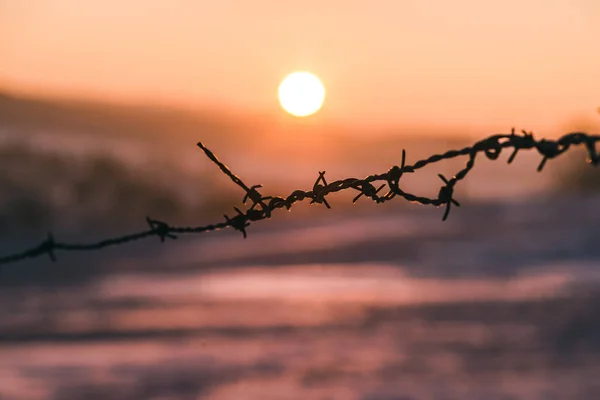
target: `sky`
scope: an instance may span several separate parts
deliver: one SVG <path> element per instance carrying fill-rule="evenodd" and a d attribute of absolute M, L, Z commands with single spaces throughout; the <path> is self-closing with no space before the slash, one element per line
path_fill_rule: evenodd
<path fill-rule="evenodd" d="M 35 94 L 96 98 L 130 102 L 169 103 L 194 107 L 223 108 L 255 112 L 278 113 L 277 86 L 285 75 L 296 70 L 309 70 L 321 78 L 328 92 L 322 113 L 330 120 L 358 126 L 394 126 L 421 125 L 508 129 L 513 126 L 537 131 L 551 128 L 577 116 L 597 116 L 600 96 L 600 2 L 596 0 L 409 0 L 303 0 L 221 0 L 217 1 L 159 0 L 0 0 L 0 87 Z"/>

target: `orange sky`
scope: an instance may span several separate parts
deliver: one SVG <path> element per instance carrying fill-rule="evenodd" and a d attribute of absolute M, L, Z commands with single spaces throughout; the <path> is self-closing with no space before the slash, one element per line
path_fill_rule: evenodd
<path fill-rule="evenodd" d="M 18 90 L 157 102 L 176 102 L 279 113 L 276 92 L 281 77 L 294 70 L 307 69 L 317 74 L 327 87 L 326 116 L 333 120 L 355 125 L 398 126 L 410 124 L 508 129 L 513 125 L 538 131 L 561 124 L 575 115 L 593 115 L 600 104 L 600 4 L 599 0 L 423 0 L 419 1 L 307 0 L 219 0 L 211 1 L 173 0 L 111 0 L 95 1 L 69 0 L 0 0 L 0 85 Z"/>

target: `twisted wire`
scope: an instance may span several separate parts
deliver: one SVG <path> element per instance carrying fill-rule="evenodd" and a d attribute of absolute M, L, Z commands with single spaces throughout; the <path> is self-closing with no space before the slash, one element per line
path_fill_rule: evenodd
<path fill-rule="evenodd" d="M 496 160 L 504 149 L 513 149 L 507 163 L 512 163 L 519 151 L 535 149 L 542 157 L 536 171 L 541 172 L 549 159 L 553 159 L 564 153 L 572 146 L 584 145 L 588 154 L 588 162 L 595 166 L 600 165 L 600 155 L 596 149 L 596 144 L 600 139 L 600 135 L 590 135 L 583 132 L 574 132 L 566 134 L 556 140 L 534 139 L 533 133 L 523 132 L 518 135 L 513 127 L 510 134 L 496 134 L 477 142 L 471 146 L 434 155 L 410 165 L 406 163 L 406 151 L 402 150 L 401 164 L 390 168 L 387 172 L 371 175 L 363 179 L 349 178 L 328 183 L 325 177 L 325 171 L 321 171 L 312 188 L 308 190 L 295 190 L 286 197 L 272 196 L 263 196 L 258 190 L 262 185 L 248 186 L 223 163 L 201 141 L 197 144 L 207 157 L 226 175 L 245 192 L 243 204 L 252 203 L 243 211 L 234 206 L 236 214 L 232 216 L 224 215 L 225 220 L 214 224 L 187 227 L 175 226 L 147 217 L 148 229 L 135 233 L 114 237 L 91 243 L 67 243 L 56 241 L 51 233 L 39 244 L 20 252 L 0 257 L 0 265 L 6 264 L 47 255 L 53 261 L 57 260 L 56 251 L 91 251 L 139 240 L 156 235 L 162 243 L 167 239 L 177 239 L 178 235 L 208 232 L 230 227 L 242 233 L 243 237 L 247 237 L 247 228 L 254 222 L 271 218 L 273 211 L 283 208 L 289 210 L 294 203 L 309 199 L 311 204 L 322 204 L 328 208 L 332 208 L 326 198 L 330 194 L 349 189 L 355 189 L 358 193 L 353 202 L 364 196 L 378 203 L 383 203 L 399 197 L 411 202 L 438 207 L 444 206 L 443 222 L 447 219 L 452 206 L 460 207 L 460 203 L 454 197 L 454 190 L 458 182 L 462 181 L 474 167 L 477 155 L 481 153 L 491 160 Z M 402 176 L 443 160 L 453 159 L 461 156 L 468 156 L 465 167 L 449 178 L 438 174 L 442 184 L 436 197 L 432 198 L 416 195 L 405 191 L 399 186 Z M 388 190 L 383 194 L 379 194 L 386 186 Z M 376 188 L 372 183 L 383 182 Z"/>

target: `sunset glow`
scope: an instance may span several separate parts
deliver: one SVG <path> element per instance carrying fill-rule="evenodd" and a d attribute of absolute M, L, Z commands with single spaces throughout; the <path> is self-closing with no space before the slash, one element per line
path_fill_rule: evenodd
<path fill-rule="evenodd" d="M 284 75 L 296 69 L 317 71 L 327 90 L 327 118 L 349 127 L 367 127 L 371 133 L 376 127 L 409 128 L 422 125 L 437 131 L 464 127 L 477 132 L 506 129 L 515 126 L 549 133 L 551 129 L 563 130 L 565 122 L 578 117 L 597 118 L 596 109 L 600 104 L 600 53 L 595 51 L 600 33 L 600 3 L 589 0 L 559 0 L 552 2 L 510 0 L 491 4 L 474 0 L 415 2 L 384 0 L 377 2 L 320 2 L 309 0 L 301 3 L 266 0 L 259 2 L 185 2 L 176 5 L 170 2 L 45 0 L 30 2 L 7 0 L 0 4 L 0 87 L 26 93 L 180 105 L 202 109 L 240 110 L 274 116 L 280 112 L 280 104 L 273 92 Z"/>

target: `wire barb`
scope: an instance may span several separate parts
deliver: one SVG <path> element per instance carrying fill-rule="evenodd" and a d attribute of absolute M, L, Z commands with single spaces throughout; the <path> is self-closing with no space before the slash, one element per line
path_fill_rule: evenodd
<path fill-rule="evenodd" d="M 225 214 L 224 216 L 229 225 L 236 230 L 240 231 L 243 235 L 244 238 L 248 237 L 245 228 L 250 226 L 250 223 L 248 221 L 248 217 L 240 210 L 236 207 L 233 208 L 239 213 L 235 217 L 231 218 Z"/>
<path fill-rule="evenodd" d="M 150 217 L 146 217 L 146 221 L 150 228 L 160 239 L 162 244 L 165 240 L 165 238 L 177 239 L 177 236 L 171 233 L 171 227 L 167 223 L 160 221 L 151 219 Z"/>
<path fill-rule="evenodd" d="M 53 262 L 57 260 L 55 250 L 72 251 L 82 251 L 97 250 L 138 240 L 152 236 L 158 236 L 163 243 L 166 238 L 177 239 L 177 234 L 202 233 L 229 227 L 241 232 L 244 238 L 248 237 L 246 229 L 253 222 L 270 218 L 273 211 L 283 208 L 289 211 L 294 203 L 309 199 L 311 204 L 324 204 L 327 208 L 331 208 L 326 196 L 349 188 L 360 192 L 353 200 L 353 204 L 362 196 L 370 198 L 377 203 L 382 203 L 390 200 L 397 196 L 409 201 L 423 205 L 445 206 L 443 221 L 447 220 L 452 206 L 460 207 L 460 203 L 453 197 L 456 185 L 465 178 L 474 167 L 477 154 L 483 152 L 488 159 L 495 160 L 499 158 L 503 150 L 510 148 L 512 152 L 508 159 L 508 164 L 512 163 L 520 150 L 535 149 L 542 157 L 537 170 L 542 171 L 547 162 L 566 152 L 571 146 L 584 145 L 588 154 L 588 162 L 594 166 L 600 165 L 600 156 L 595 146 L 600 139 L 600 135 L 591 135 L 581 132 L 568 133 L 556 140 L 535 140 L 533 134 L 524 130 L 518 135 L 512 127 L 510 134 L 496 134 L 477 142 L 471 146 L 434 155 L 410 165 L 406 165 L 406 151 L 402 150 L 401 166 L 393 166 L 385 173 L 367 176 L 363 179 L 349 178 L 328 183 L 325 177 L 325 171 L 321 171 L 310 191 L 296 190 L 286 197 L 264 196 L 258 191 L 261 185 L 248 186 L 223 163 L 200 141 L 197 145 L 214 164 L 237 185 L 245 192 L 242 203 L 252 202 L 244 212 L 235 206 L 236 215 L 232 217 L 224 215 L 225 221 L 209 225 L 190 227 L 175 227 L 163 222 L 147 217 L 148 230 L 86 244 L 70 243 L 57 243 L 50 232 L 42 243 L 29 249 L 0 258 L 0 265 L 38 257 L 46 253 Z M 431 198 L 417 195 L 403 191 L 400 187 L 400 180 L 404 173 L 412 173 L 430 164 L 467 155 L 467 165 L 450 179 L 441 174 L 437 174 L 444 184 L 440 187 L 437 197 Z M 381 197 L 379 192 L 387 186 L 389 191 Z M 376 190 L 374 182 L 383 182 Z"/>
<path fill-rule="evenodd" d="M 325 204 L 326 207 L 330 209 L 331 208 L 329 204 L 325 198 L 325 196 L 328 192 L 326 189 L 328 185 L 324 175 L 325 175 L 325 171 L 319 172 L 319 176 L 315 182 L 313 186 L 312 192 L 313 194 L 313 198 L 310 204 L 318 203 L 319 204 Z"/>
<path fill-rule="evenodd" d="M 443 174 L 438 174 L 438 177 L 446 184 L 440 188 L 438 195 L 438 201 L 442 204 L 446 204 L 446 209 L 442 220 L 445 221 L 449 214 L 452 203 L 453 204 L 458 207 L 460 207 L 460 205 L 453 197 L 454 186 L 457 181 L 455 176 L 449 180 L 442 175 Z"/>
<path fill-rule="evenodd" d="M 47 253 L 52 262 L 58 261 L 54 253 L 54 249 L 56 245 L 54 239 L 54 238 L 51 232 L 48 232 L 47 237 L 47 239 L 40 245 L 39 250 L 40 253 Z"/>

